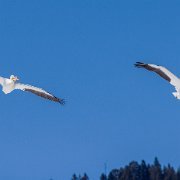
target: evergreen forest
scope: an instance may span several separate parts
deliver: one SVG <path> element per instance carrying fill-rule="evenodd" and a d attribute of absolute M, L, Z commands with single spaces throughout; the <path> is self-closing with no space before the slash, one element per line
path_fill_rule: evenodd
<path fill-rule="evenodd" d="M 116 169 L 112 169 L 109 173 L 109 174 L 102 173 L 99 177 L 99 180 L 180 180 L 180 169 L 174 170 L 176 169 L 169 164 L 166 166 L 162 166 L 159 161 L 157 157 L 154 160 L 153 164 L 148 164 L 143 160 L 139 163 L 135 161 L 130 162 L 129 164 L 124 167 L 121 167 Z M 84 173 L 83 175 L 77 174 L 79 175 L 74 174 L 72 175 L 71 180 L 94 180 L 86 174 L 88 173 Z"/>

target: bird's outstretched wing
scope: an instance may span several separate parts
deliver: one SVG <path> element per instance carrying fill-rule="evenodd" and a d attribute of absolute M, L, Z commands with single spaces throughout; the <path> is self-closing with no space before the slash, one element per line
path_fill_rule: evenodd
<path fill-rule="evenodd" d="M 152 71 L 156 73 L 166 80 L 176 88 L 178 88 L 179 90 L 180 86 L 180 82 L 179 78 L 172 73 L 167 69 L 164 67 L 152 64 L 146 64 L 141 62 L 137 62 L 133 65 L 135 65 L 135 67 L 140 68 L 144 68 L 150 71 Z"/>
<path fill-rule="evenodd" d="M 46 99 L 50 99 L 49 100 L 57 102 L 63 105 L 65 104 L 65 103 L 64 99 L 58 98 L 50 93 L 49 93 L 46 91 L 40 88 L 39 88 L 29 85 L 18 83 L 15 84 L 15 89 L 17 89 L 33 93 L 37 95 Z"/>

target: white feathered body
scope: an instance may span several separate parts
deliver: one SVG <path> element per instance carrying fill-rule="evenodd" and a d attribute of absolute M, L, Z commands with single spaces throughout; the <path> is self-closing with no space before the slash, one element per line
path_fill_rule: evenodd
<path fill-rule="evenodd" d="M 10 79 L 4 78 L 4 80 L 2 86 L 2 91 L 6 94 L 10 93 L 14 90 L 15 86 L 15 85 L 14 81 Z"/>

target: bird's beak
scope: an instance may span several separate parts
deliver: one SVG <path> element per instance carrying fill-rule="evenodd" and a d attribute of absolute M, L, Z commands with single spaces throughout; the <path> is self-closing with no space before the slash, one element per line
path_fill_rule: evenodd
<path fill-rule="evenodd" d="M 19 79 L 17 76 L 13 78 L 14 81 L 18 81 Z"/>

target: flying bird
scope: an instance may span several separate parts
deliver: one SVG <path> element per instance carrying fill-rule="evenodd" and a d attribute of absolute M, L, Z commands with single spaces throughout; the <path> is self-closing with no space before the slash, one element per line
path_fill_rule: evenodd
<path fill-rule="evenodd" d="M 57 102 L 63 105 L 65 104 L 65 103 L 64 99 L 58 98 L 50 93 L 40 88 L 36 87 L 26 84 L 17 83 L 18 79 L 19 80 L 17 76 L 11 75 L 10 78 L 8 78 L 0 77 L 0 85 L 2 85 L 2 91 L 6 94 L 11 93 L 13 90 L 18 89 L 24 91 L 30 92 L 34 94 L 49 100 Z"/>
<path fill-rule="evenodd" d="M 135 65 L 135 67 L 140 68 L 144 68 L 150 71 L 152 71 L 156 73 L 167 81 L 172 85 L 175 87 L 176 92 L 171 93 L 178 99 L 180 99 L 180 79 L 172 73 L 167 69 L 165 67 L 153 64 L 146 64 L 141 62 L 137 62 L 133 65 Z"/>

